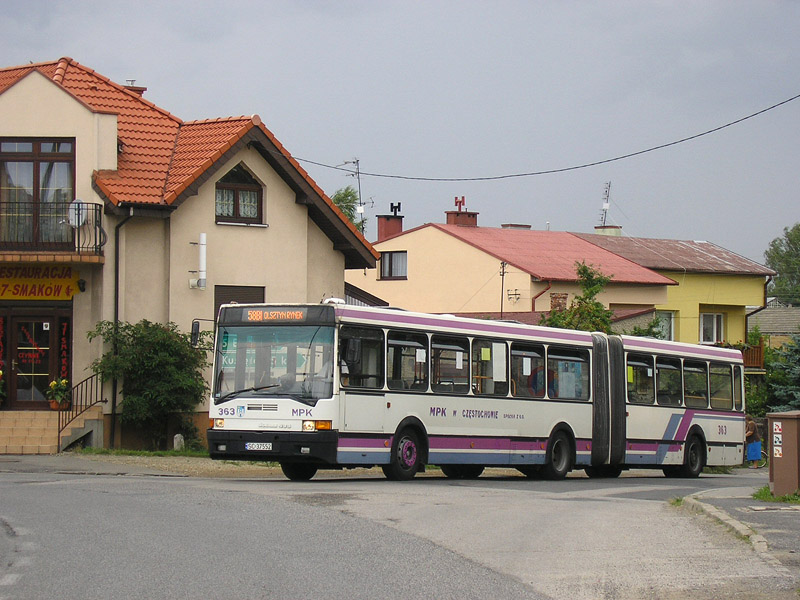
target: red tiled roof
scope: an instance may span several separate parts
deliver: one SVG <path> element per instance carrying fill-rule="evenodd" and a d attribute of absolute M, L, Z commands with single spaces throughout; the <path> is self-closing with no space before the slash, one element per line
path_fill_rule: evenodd
<path fill-rule="evenodd" d="M 312 194 L 309 212 L 327 234 L 349 238 L 346 245 L 363 247 L 356 252 L 368 261 L 372 257 L 371 265 L 353 264 L 349 266 L 374 266 L 374 259 L 379 256 L 363 236 L 264 125 L 258 116 L 226 118 L 186 123 L 143 98 L 140 94 L 116 83 L 69 58 L 63 58 L 58 61 L 0 69 L 0 94 L 36 69 L 94 111 L 117 114 L 118 138 L 122 145 L 116 171 L 99 171 L 94 174 L 94 183 L 99 192 L 113 205 L 128 204 L 159 207 L 175 205 L 180 202 L 182 194 L 191 190 L 225 154 L 249 135 L 260 136 L 274 146 L 289 165 L 295 188 L 302 187 Z"/>
<path fill-rule="evenodd" d="M 621 236 L 608 236 L 597 234 L 574 233 L 574 235 L 597 246 L 603 248 L 650 269 L 704 273 L 769 276 L 775 274 L 772 270 L 726 249 L 709 242 L 663 239 L 640 238 Z"/>
<path fill-rule="evenodd" d="M 575 262 L 584 262 L 612 278 L 612 283 L 663 285 L 674 285 L 674 281 L 613 253 L 565 232 L 494 228 L 436 224 L 428 224 L 436 228 L 526 272 L 542 281 L 577 281 Z"/>

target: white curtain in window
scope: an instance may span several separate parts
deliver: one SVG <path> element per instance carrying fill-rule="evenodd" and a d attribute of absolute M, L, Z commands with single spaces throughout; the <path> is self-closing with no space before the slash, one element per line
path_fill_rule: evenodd
<path fill-rule="evenodd" d="M 216 189 L 216 215 L 221 216 L 234 217 L 234 191 L 225 189 Z"/>
<path fill-rule="evenodd" d="M 244 218 L 252 218 L 254 219 L 258 217 L 258 195 L 256 191 L 239 191 L 240 216 Z"/>

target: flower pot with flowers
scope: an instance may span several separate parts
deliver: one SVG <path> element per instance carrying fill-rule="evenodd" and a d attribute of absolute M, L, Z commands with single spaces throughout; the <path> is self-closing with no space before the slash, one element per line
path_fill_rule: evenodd
<path fill-rule="evenodd" d="M 50 382 L 48 390 L 46 392 L 46 396 L 49 401 L 51 410 L 66 410 L 70 408 L 71 404 L 71 391 L 69 385 L 69 381 L 65 378 L 57 378 Z"/>

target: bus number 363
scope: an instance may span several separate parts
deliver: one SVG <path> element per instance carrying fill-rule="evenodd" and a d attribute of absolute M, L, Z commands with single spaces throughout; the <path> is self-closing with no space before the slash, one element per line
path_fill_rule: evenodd
<path fill-rule="evenodd" d="M 219 416 L 234 416 L 235 414 L 235 408 L 233 407 L 226 407 L 218 409 L 218 412 Z"/>

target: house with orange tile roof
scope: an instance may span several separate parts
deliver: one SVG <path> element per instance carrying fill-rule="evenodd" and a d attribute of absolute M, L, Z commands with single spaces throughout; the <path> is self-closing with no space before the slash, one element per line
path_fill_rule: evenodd
<path fill-rule="evenodd" d="M 325 297 L 345 297 L 344 270 L 373 268 L 378 254 L 256 115 L 185 122 L 144 98 L 145 87 L 119 84 L 67 57 L 55 61 L 0 69 L 0 303 L 0 453 L 53 452 L 79 438 L 91 436 L 93 445 L 120 444 L 121 433 L 110 413 L 115 399 L 104 405 L 98 400 L 112 396 L 109 386 L 99 386 L 88 366 L 103 353 L 100 345 L 86 343 L 86 334 L 99 320 L 174 322 L 185 332 L 197 318 L 210 328 L 220 304 L 227 301 L 318 302 Z M 54 378 L 82 382 L 73 390 L 71 411 L 49 411 L 44 392 Z"/>
<path fill-rule="evenodd" d="M 635 325 L 643 325 L 652 320 L 655 306 L 666 301 L 668 288 L 676 284 L 673 280 L 566 232 L 532 230 L 529 226 L 508 224 L 499 228 L 477 226 L 477 213 L 463 210 L 446 211 L 446 223 L 430 223 L 404 231 L 400 214 L 380 215 L 378 219 L 378 239 L 373 245 L 380 253 L 377 270 L 347 270 L 346 281 L 400 308 L 427 312 L 461 314 L 476 317 L 509 319 L 538 324 L 542 313 L 567 306 L 580 291 L 575 263 L 585 262 L 613 279 L 597 299 L 615 313 L 617 319 L 626 319 L 625 324 L 617 324 L 620 329 L 630 330 Z"/>

